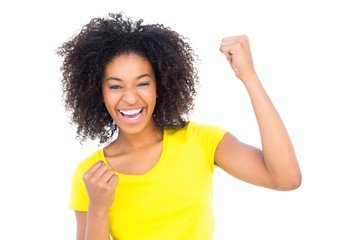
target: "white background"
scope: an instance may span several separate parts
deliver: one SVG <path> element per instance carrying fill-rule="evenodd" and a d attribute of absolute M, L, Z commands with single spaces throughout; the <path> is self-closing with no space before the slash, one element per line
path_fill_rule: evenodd
<path fill-rule="evenodd" d="M 77 31 L 92 18 L 105 15 L 109 12 L 123 11 L 133 19 L 143 18 L 146 23 L 163 23 L 190 39 L 202 62 L 198 67 L 202 83 L 192 120 L 221 126 L 231 131 L 243 141 L 261 147 L 258 130 L 248 97 L 241 82 L 235 78 L 225 59 L 218 50 L 222 37 L 244 34 L 249 36 L 256 68 L 259 76 L 282 117 L 292 138 L 303 173 L 303 184 L 299 189 L 289 192 L 279 192 L 258 187 L 238 181 L 217 169 L 214 176 L 215 239 L 220 240 L 245 239 L 249 240 L 266 239 L 286 240 L 323 239 L 360 239 L 359 155 L 360 117 L 359 109 L 360 51 L 360 12 L 355 0 L 323 1 L 310 0 L 294 1 L 225 0 L 207 1 L 133 1 L 93 1 L 87 0 L 23 1 L 3 1 L 0 5 L 0 40 L 1 116 L 0 221 L 0 239 L 75 239 L 75 218 L 68 206 L 71 174 L 77 162 L 90 154 L 97 147 L 96 143 L 88 142 L 81 146 L 75 139 L 75 128 L 70 126 L 61 101 L 60 73 L 59 69 L 61 61 L 54 53 L 55 49 Z"/>

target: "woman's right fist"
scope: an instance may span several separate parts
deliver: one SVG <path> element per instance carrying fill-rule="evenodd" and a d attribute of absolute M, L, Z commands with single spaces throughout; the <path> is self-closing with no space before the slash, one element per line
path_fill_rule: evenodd
<path fill-rule="evenodd" d="M 84 173 L 83 178 L 90 200 L 90 205 L 98 207 L 108 210 L 111 206 L 115 196 L 115 192 L 118 181 L 118 177 L 113 169 L 102 161 L 98 161 L 92 166 Z"/>

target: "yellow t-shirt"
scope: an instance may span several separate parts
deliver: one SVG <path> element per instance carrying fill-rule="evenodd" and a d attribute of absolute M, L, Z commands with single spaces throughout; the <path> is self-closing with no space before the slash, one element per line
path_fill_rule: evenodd
<path fill-rule="evenodd" d="M 208 240 L 213 239 L 212 184 L 212 176 L 214 168 L 214 154 L 218 144 L 226 132 L 220 128 L 207 125 L 199 125 L 193 122 L 188 122 L 185 127 L 175 132 L 164 130 L 162 153 L 159 160 L 155 166 L 144 175 L 127 175 L 116 172 L 119 178 L 115 198 L 109 213 L 111 235 L 114 240 Z M 88 158 L 79 163 L 73 177 L 70 209 L 82 211 L 87 211 L 89 199 L 82 177 L 83 173 L 98 160 L 106 161 L 102 148 Z"/>

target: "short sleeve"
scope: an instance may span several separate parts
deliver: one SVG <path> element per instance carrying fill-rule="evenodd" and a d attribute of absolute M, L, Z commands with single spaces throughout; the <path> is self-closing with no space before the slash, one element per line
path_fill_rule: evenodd
<path fill-rule="evenodd" d="M 81 211 L 87 211 L 88 209 L 89 199 L 83 179 L 83 170 L 82 172 L 79 165 L 78 165 L 73 174 L 71 186 L 70 204 L 69 205 L 70 209 Z"/>
<path fill-rule="evenodd" d="M 191 121 L 189 127 L 192 128 L 192 131 L 196 137 L 198 141 L 204 150 L 205 153 L 207 157 L 210 161 L 210 165 L 212 169 L 213 170 L 216 166 L 214 161 L 216 149 L 217 149 L 218 145 L 224 136 L 228 131 L 222 128 L 210 125 L 203 125 L 199 124 L 199 125 L 192 122 Z"/>

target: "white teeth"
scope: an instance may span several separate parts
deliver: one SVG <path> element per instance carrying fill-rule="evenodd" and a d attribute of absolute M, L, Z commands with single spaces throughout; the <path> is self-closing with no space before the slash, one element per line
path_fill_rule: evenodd
<path fill-rule="evenodd" d="M 140 108 L 138 109 L 123 110 L 120 110 L 121 113 L 125 115 L 132 115 L 137 114 L 141 112 L 142 108 Z"/>

